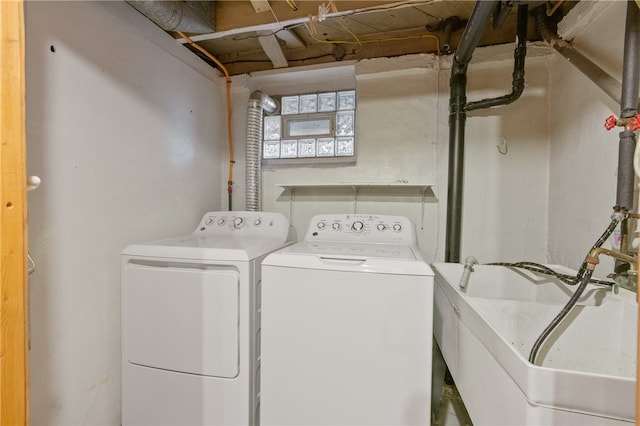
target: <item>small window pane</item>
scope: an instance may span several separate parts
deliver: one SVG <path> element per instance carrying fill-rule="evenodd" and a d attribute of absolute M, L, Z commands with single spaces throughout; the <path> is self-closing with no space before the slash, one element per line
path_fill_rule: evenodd
<path fill-rule="evenodd" d="M 349 136 L 354 135 L 354 111 L 341 111 L 336 114 L 336 136 Z"/>
<path fill-rule="evenodd" d="M 338 92 L 337 97 L 338 95 L 338 110 L 355 110 L 355 91 L 351 91 L 346 91 Z"/>
<path fill-rule="evenodd" d="M 308 95 L 300 95 L 300 103 L 299 107 L 300 113 L 313 113 L 317 112 L 317 94 L 312 94 Z"/>
<path fill-rule="evenodd" d="M 263 157 L 266 159 L 280 158 L 280 141 L 265 141 L 263 144 Z"/>
<path fill-rule="evenodd" d="M 266 116 L 264 119 L 264 140 L 279 140 L 281 137 L 281 116 Z"/>
<path fill-rule="evenodd" d="M 334 138 L 319 138 L 317 141 L 317 156 L 321 157 L 322 156 L 334 156 L 335 154 L 334 145 L 335 147 Z"/>
<path fill-rule="evenodd" d="M 330 93 L 322 93 L 318 95 L 318 112 L 326 112 L 335 111 L 336 107 L 336 95 L 335 91 Z"/>
<path fill-rule="evenodd" d="M 298 140 L 283 140 L 281 143 L 281 158 L 297 158 L 297 154 Z"/>
<path fill-rule="evenodd" d="M 286 136 L 290 137 L 318 135 L 331 135 L 331 118 L 324 116 L 319 117 L 310 117 L 300 118 L 294 117 L 287 119 L 286 124 L 287 128 L 287 132 Z"/>
<path fill-rule="evenodd" d="M 281 105 L 283 115 L 298 114 L 298 109 L 299 101 L 298 96 L 284 96 L 281 100 L 282 107 Z"/>
<path fill-rule="evenodd" d="M 298 157 L 316 157 L 316 139 L 300 139 L 298 142 Z"/>
<path fill-rule="evenodd" d="M 337 138 L 336 143 L 336 156 L 354 156 L 354 137 L 347 137 L 345 138 Z"/>

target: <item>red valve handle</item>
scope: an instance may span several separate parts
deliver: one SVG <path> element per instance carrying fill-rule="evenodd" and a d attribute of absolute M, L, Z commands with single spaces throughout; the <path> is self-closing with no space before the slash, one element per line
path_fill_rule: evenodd
<path fill-rule="evenodd" d="M 635 131 L 639 129 L 640 129 L 640 114 L 639 114 L 629 119 L 628 126 L 627 126 L 631 131 Z"/>
<path fill-rule="evenodd" d="M 610 115 L 605 121 L 605 122 L 604 126 L 606 130 L 610 130 L 614 128 L 616 126 L 617 120 L 615 116 L 614 115 Z"/>

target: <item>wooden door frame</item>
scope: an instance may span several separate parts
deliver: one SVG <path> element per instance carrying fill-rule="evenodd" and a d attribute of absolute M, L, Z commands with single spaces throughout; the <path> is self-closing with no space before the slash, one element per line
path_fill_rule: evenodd
<path fill-rule="evenodd" d="M 1 278 L 0 285 L 0 425 L 27 425 L 29 421 L 28 390 L 27 285 L 27 240 L 25 110 L 25 57 L 24 12 L 22 0 L 0 0 L 0 97 L 2 104 L 0 108 L 0 265 Z"/>

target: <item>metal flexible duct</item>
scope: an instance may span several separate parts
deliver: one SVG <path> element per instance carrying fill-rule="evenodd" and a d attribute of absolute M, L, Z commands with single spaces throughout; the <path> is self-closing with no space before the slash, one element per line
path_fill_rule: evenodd
<path fill-rule="evenodd" d="M 214 31 L 213 26 L 200 16 L 190 5 L 183 1 L 162 1 L 144 0 L 136 1 L 132 0 L 127 2 L 145 16 L 166 31 L 179 31 L 189 33 L 208 33 Z"/>
<path fill-rule="evenodd" d="M 260 91 L 256 91 L 250 97 L 247 112 L 247 138 L 245 159 L 246 167 L 246 211 L 260 211 L 262 206 L 261 193 L 261 175 L 262 143 L 263 121 L 264 111 L 271 114 L 275 113 L 279 107 L 278 103 L 272 98 Z"/>

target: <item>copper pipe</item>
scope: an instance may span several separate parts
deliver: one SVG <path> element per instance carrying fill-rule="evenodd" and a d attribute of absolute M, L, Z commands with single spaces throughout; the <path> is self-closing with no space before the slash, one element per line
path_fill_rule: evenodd
<path fill-rule="evenodd" d="M 632 265 L 636 264 L 637 259 L 632 256 L 627 255 L 620 252 L 601 247 L 599 247 L 590 251 L 585 260 L 588 263 L 587 268 L 593 270 L 599 262 L 599 258 L 598 257 L 601 253 L 609 256 L 629 263 Z"/>

